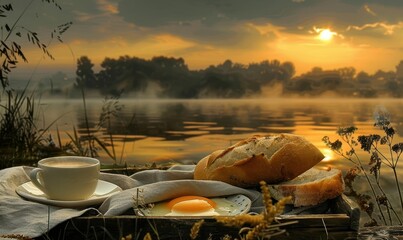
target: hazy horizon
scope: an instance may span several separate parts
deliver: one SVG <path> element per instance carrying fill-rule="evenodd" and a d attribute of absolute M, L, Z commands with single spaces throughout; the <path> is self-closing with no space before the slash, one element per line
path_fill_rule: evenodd
<path fill-rule="evenodd" d="M 85 1 L 74 0 L 58 3 L 62 8 L 61 12 L 52 4 L 44 2 L 34 2 L 18 24 L 40 34 L 43 43 L 49 42 L 49 50 L 55 58 L 55 62 L 43 56 L 42 52 L 29 42 L 22 43 L 24 52 L 29 60 L 29 64 L 19 63 L 15 73 L 29 76 L 35 68 L 38 74 L 60 70 L 72 74 L 76 66 L 76 60 L 81 56 L 87 56 L 94 61 L 95 71 L 106 57 L 115 58 L 126 55 L 149 59 L 155 56 L 183 57 L 191 70 L 203 69 L 211 65 L 216 65 L 228 59 L 244 65 L 265 60 L 291 61 L 295 64 L 297 76 L 315 67 L 330 69 L 349 67 L 372 74 L 377 70 L 392 71 L 403 56 L 403 19 L 401 13 L 403 9 L 403 1 L 395 0 L 381 1 L 313 0 L 261 1 L 255 0 L 246 2 L 225 0 L 213 1 L 189 1 L 173 0 L 168 4 L 163 0 L 148 1 L 138 0 L 121 0 L 117 1 L 103 0 L 95 0 Z M 57 26 L 72 21 L 72 26 L 62 35 L 63 43 L 49 40 L 50 34 Z M 12 3 L 16 14 L 5 19 L 10 26 L 29 1 L 23 0 Z"/>
<path fill-rule="evenodd" d="M 20 63 L 17 68 L 13 69 L 13 70 L 9 75 L 10 80 L 30 80 L 28 79 L 36 80 L 40 80 L 44 78 L 48 78 L 55 74 L 60 72 L 66 74 L 70 78 L 76 77 L 76 73 L 77 65 L 63 65 L 58 67 L 50 66 L 39 63 L 35 66 L 24 63 Z M 400 61 L 403 61 L 403 55 L 402 59 L 395 63 L 394 65 L 390 67 L 390 70 L 380 69 L 374 69 L 370 72 L 365 71 L 361 69 L 356 69 L 356 74 L 362 71 L 372 75 L 379 71 L 384 71 L 386 72 L 391 71 L 396 72 L 396 67 Z M 296 72 L 294 78 L 310 72 L 313 68 L 317 67 L 321 68 L 321 66 L 314 66 L 305 72 Z M 97 65 L 94 64 L 94 72 L 99 72 L 102 68 L 99 64 Z M 323 71 L 329 71 L 339 69 L 337 68 L 322 68 Z M 189 68 L 189 70 L 195 71 L 199 70 L 203 70 L 208 67 L 204 68 L 193 69 Z M 346 65 L 339 68 L 350 67 Z M 278 60 L 276 59 L 266 59 L 269 60 Z M 248 63 L 257 63 L 257 61 Z M 296 70 L 299 66 L 295 66 Z M 213 64 L 208 65 L 213 67 Z M 231 60 L 230 58 L 225 60 Z M 137 57 L 135 56 L 129 56 L 132 57 Z M 186 59 L 184 59 L 186 64 Z M 223 64 L 222 63 L 217 64 Z"/>

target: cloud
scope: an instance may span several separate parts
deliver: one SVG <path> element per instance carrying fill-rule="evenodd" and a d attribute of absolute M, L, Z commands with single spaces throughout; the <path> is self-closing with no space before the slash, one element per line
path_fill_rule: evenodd
<path fill-rule="evenodd" d="M 271 1 L 251 0 L 247 1 L 241 0 L 172 0 L 168 1 L 164 0 L 123 0 L 119 2 L 119 10 L 124 19 L 137 25 L 148 27 L 160 27 L 166 25 L 176 24 L 186 22 L 192 22 L 196 21 L 211 25 L 221 21 L 230 19 L 235 21 L 244 20 L 251 20 L 264 18 L 267 19 L 275 19 L 291 15 L 296 11 L 302 7 L 307 7 L 321 1 L 318 0 L 304 1 L 296 1 L 301 4 L 298 4 L 294 1 Z"/>
<path fill-rule="evenodd" d="M 352 50 L 365 44 L 370 49 L 383 49 L 387 48 L 401 49 L 403 0 L 229 0 L 71 0 L 57 2 L 63 7 L 61 12 L 45 1 L 34 1 L 27 14 L 20 23 L 34 31 L 43 30 L 44 34 L 39 33 L 44 42 L 55 27 L 71 20 L 74 24 L 63 36 L 64 43 L 69 45 L 77 57 L 85 54 L 100 61 L 105 57 L 115 57 L 121 55 L 127 55 L 147 58 L 157 55 L 168 55 L 176 57 L 183 57 L 193 66 L 206 66 L 219 63 L 228 58 L 240 62 L 257 61 L 276 58 L 282 60 L 298 61 L 306 66 L 329 59 L 336 59 L 344 64 L 358 54 Z M 319 41 L 315 38 L 320 29 L 330 29 L 334 40 L 327 42 Z M 17 14 L 30 0 L 6 0 L 14 4 Z M 53 50 L 56 58 L 67 56 L 71 59 L 69 51 L 63 52 L 65 45 L 55 46 L 52 42 L 52 47 L 60 47 L 60 51 Z M 339 54 L 340 58 L 334 58 L 335 54 Z M 28 47 L 36 47 L 29 43 Z"/>
<path fill-rule="evenodd" d="M 183 48 L 172 48 L 172 54 L 177 55 L 194 52 L 223 49 L 237 49 L 245 51 L 273 48 L 279 40 L 292 36 L 307 36 L 313 28 L 328 28 L 337 33 L 340 41 L 349 34 L 356 34 L 370 28 L 367 24 L 374 20 L 374 15 L 383 14 L 396 8 L 389 5 L 383 8 L 375 3 L 368 4 L 362 0 L 359 4 L 343 0 L 282 0 L 270 1 L 252 0 L 246 1 L 240 0 L 121 0 L 116 2 L 109 0 L 91 0 L 97 6 L 96 13 L 88 13 L 88 16 L 97 14 L 97 18 L 90 19 L 84 23 L 98 26 L 90 30 L 85 38 L 108 38 L 107 34 L 119 35 L 129 41 L 143 41 L 140 39 L 168 39 L 167 36 L 192 44 Z M 385 33 L 395 32 L 398 28 L 387 28 L 386 25 L 382 28 Z M 97 22 L 106 21 L 101 25 L 97 25 Z M 81 32 L 85 32 L 82 27 Z"/>
<path fill-rule="evenodd" d="M 320 0 L 301 1 L 289 0 L 285 1 L 237 0 L 127 0 L 121 0 L 118 7 L 119 13 L 123 20 L 140 28 L 144 28 L 148 32 L 156 34 L 161 32 L 177 36 L 199 44 L 205 47 L 211 46 L 223 48 L 233 48 L 256 49 L 264 46 L 277 38 L 281 37 L 282 32 L 302 32 L 297 25 L 301 23 L 300 15 L 309 20 L 315 17 L 314 13 L 305 16 L 302 12 L 321 2 Z"/>
<path fill-rule="evenodd" d="M 377 16 L 377 15 L 368 5 L 364 5 L 364 8 L 366 12 L 373 16 Z"/>
<path fill-rule="evenodd" d="M 61 15 L 65 15 L 67 19 L 73 20 L 73 26 L 66 35 L 70 35 L 72 39 L 96 40 L 107 39 L 112 35 L 117 35 L 128 40 L 134 41 L 162 34 L 170 35 L 206 47 L 257 49 L 280 38 L 285 34 L 305 34 L 314 26 L 321 28 L 331 28 L 338 32 L 345 29 L 349 26 L 363 26 L 373 19 L 373 15 L 367 14 L 369 10 L 377 14 L 379 8 L 375 5 L 367 5 L 366 12 L 363 4 L 354 4 L 341 0 L 277 0 L 271 1 L 251 0 L 247 1 L 241 0 L 123 0 L 116 1 L 110 0 L 71 0 L 61 2 L 63 9 Z M 380 9 L 381 14 L 386 11 Z"/>
<path fill-rule="evenodd" d="M 394 34 L 396 30 L 403 29 L 403 21 L 394 24 L 390 24 L 383 22 L 378 22 L 365 24 L 361 26 L 348 26 L 347 31 L 354 30 L 361 31 L 369 29 L 373 29 L 378 30 L 376 29 L 381 29 L 384 35 L 390 35 Z"/>
<path fill-rule="evenodd" d="M 100 10 L 111 14 L 115 14 L 119 13 L 118 6 L 119 5 L 115 2 L 113 2 L 106 0 L 98 0 L 97 2 Z"/>
<path fill-rule="evenodd" d="M 382 5 L 394 7 L 401 7 L 403 6 L 403 2 L 399 0 L 381 0 L 383 1 L 375 0 L 353 0 L 355 1 L 349 0 L 339 0 L 342 2 L 347 3 L 351 5 L 360 6 L 367 4 L 377 4 L 381 3 Z"/>
<path fill-rule="evenodd" d="M 163 1 L 159 0 L 122 0 L 119 4 L 118 8 L 119 10 L 119 14 L 127 21 L 135 24 L 139 26 L 152 28 L 172 24 L 178 24 L 214 17 L 219 13 L 212 12 L 208 5 L 200 1 L 178 0 Z"/>

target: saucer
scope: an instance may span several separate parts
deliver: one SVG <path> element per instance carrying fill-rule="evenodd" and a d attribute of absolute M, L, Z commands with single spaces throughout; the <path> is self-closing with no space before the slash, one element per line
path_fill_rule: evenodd
<path fill-rule="evenodd" d="M 31 182 L 25 183 L 16 188 L 17 194 L 26 199 L 36 202 L 56 206 L 61 207 L 74 208 L 85 207 L 99 204 L 103 202 L 107 198 L 123 190 L 118 186 L 112 183 L 101 180 L 98 180 L 98 184 L 94 193 L 90 198 L 83 200 L 65 201 L 48 199 L 46 195 Z"/>

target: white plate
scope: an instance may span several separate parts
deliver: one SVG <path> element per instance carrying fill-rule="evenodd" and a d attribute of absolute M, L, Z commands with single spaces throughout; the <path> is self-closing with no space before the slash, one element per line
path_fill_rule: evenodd
<path fill-rule="evenodd" d="M 238 194 L 240 195 L 233 195 L 225 197 L 217 197 L 209 198 L 216 203 L 215 211 L 221 216 L 232 216 L 249 212 L 252 203 L 250 199 L 244 195 Z M 155 203 L 152 207 L 146 208 L 142 208 L 137 211 L 139 215 L 148 216 L 158 216 L 171 217 L 166 215 L 172 211 L 166 207 L 166 203 L 170 201 L 165 201 L 163 202 Z M 197 216 L 189 214 L 188 216 Z M 196 215 L 199 216 L 205 216 L 203 215 Z M 180 215 L 183 216 L 185 215 Z M 205 215 L 208 216 L 210 215 Z"/>
<path fill-rule="evenodd" d="M 102 203 L 106 198 L 123 190 L 120 187 L 112 183 L 100 180 L 99 180 L 94 194 L 89 198 L 84 200 L 72 201 L 68 201 L 52 200 L 47 198 L 46 195 L 31 182 L 28 182 L 21 185 L 16 189 L 17 194 L 26 199 L 40 203 L 56 206 L 62 207 L 73 208 L 85 207 Z"/>

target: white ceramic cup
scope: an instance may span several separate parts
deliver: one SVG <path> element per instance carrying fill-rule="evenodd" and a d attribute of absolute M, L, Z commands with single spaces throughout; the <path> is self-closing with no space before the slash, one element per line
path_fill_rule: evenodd
<path fill-rule="evenodd" d="M 94 158 L 77 156 L 63 156 L 59 157 L 52 157 L 43 159 L 38 162 L 38 167 L 32 170 L 29 175 L 32 183 L 46 194 L 49 199 L 67 201 L 88 199 L 95 191 L 98 181 L 100 169 L 100 161 Z"/>

